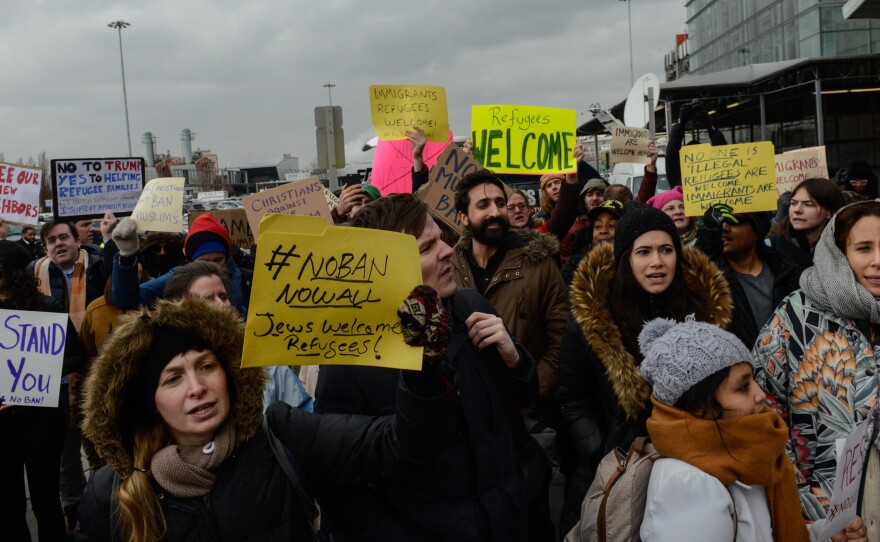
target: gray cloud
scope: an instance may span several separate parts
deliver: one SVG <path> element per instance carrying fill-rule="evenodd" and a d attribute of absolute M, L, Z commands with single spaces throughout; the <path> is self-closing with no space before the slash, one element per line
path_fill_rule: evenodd
<path fill-rule="evenodd" d="M 158 1 L 143 3 L 80 0 L 73 2 L 10 0 L 0 21 L 0 68 L 5 77 L 0 89 L 0 150 L 9 160 L 46 150 L 51 157 L 108 156 L 126 154 L 117 35 L 106 23 L 121 18 L 133 24 L 123 32 L 133 150 L 142 155 L 141 133 L 149 130 L 158 137 L 158 150 L 180 154 L 179 131 L 189 127 L 197 134 L 194 145 L 218 152 L 222 166 L 292 153 L 307 165 L 315 156 L 313 107 L 327 103 L 326 82 L 333 82 L 333 103 L 343 107 L 348 162 L 370 160 L 358 150 L 371 135 L 368 88 L 370 84 L 432 84 L 446 87 L 451 128 L 459 135 L 469 131 L 471 104 L 514 103 L 572 108 L 583 111 L 595 101 L 610 106 L 624 98 L 630 86 L 626 4 L 611 0 L 439 2 L 329 0 L 322 2 L 272 0 Z M 635 76 L 651 70 L 662 78 L 662 52 L 674 46 L 674 34 L 683 31 L 685 12 L 682 0 L 635 0 L 632 5 Z"/>

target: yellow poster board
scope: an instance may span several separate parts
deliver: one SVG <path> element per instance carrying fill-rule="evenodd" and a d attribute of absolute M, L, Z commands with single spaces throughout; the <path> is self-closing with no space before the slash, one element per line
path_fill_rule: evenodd
<path fill-rule="evenodd" d="M 184 178 L 157 178 L 150 181 L 145 185 L 131 217 L 137 224 L 139 230 L 179 233 L 183 228 L 183 220 Z"/>
<path fill-rule="evenodd" d="M 436 86 L 394 85 L 372 85 L 370 89 L 370 103 L 373 123 L 380 140 L 399 140 L 406 139 L 405 131 L 417 125 L 423 129 L 428 141 L 445 143 L 449 137 L 448 115 L 445 88 Z"/>
<path fill-rule="evenodd" d="M 775 156 L 777 194 L 781 195 L 787 191 L 791 191 L 798 183 L 809 178 L 828 178 L 828 172 L 825 145 L 789 151 Z"/>
<path fill-rule="evenodd" d="M 707 144 L 682 147 L 680 155 L 682 182 L 686 216 L 701 216 L 711 203 L 724 203 L 732 207 L 735 213 L 742 213 L 777 210 L 777 203 L 774 146 L 770 141 L 713 146 Z"/>
<path fill-rule="evenodd" d="M 359 228 L 328 226 L 322 218 L 268 213 L 261 222 L 252 293 L 246 325 L 242 366 L 303 365 L 325 364 L 374 366 L 417 370 L 421 368 L 423 348 L 409 347 L 403 340 L 397 310 L 415 286 L 422 282 L 419 252 L 415 237 L 401 233 Z"/>
<path fill-rule="evenodd" d="M 576 143 L 576 110 L 569 109 L 516 105 L 474 105 L 472 109 L 472 140 L 474 157 L 486 168 L 496 173 L 527 174 L 562 173 L 575 172 L 577 168 L 573 153 Z"/>

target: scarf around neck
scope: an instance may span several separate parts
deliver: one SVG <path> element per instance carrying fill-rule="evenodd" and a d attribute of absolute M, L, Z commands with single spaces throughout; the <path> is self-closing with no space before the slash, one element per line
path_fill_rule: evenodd
<path fill-rule="evenodd" d="M 80 249 L 78 259 L 75 263 L 72 279 L 69 283 L 67 305 L 68 312 L 75 329 L 79 333 L 86 311 L 86 275 L 88 268 L 88 254 L 84 249 Z M 35 266 L 35 273 L 39 281 L 38 290 L 48 297 L 52 297 L 49 269 L 52 262 L 48 257 L 44 257 Z M 60 271 L 63 275 L 65 271 L 58 266 Z"/>
<path fill-rule="evenodd" d="M 789 437 L 788 430 L 780 415 L 768 410 L 760 414 L 715 420 L 701 419 L 658 401 L 652 396 L 653 412 L 647 423 L 648 432 L 657 451 L 664 456 L 681 460 L 720 480 L 725 486 L 737 481 L 746 484 L 766 487 L 774 539 L 778 542 L 806 542 L 810 540 L 802 514 L 793 468 L 785 453 L 785 445 Z"/>
<path fill-rule="evenodd" d="M 233 453 L 235 441 L 235 431 L 232 423 L 224 423 L 216 435 L 214 441 L 204 446 L 180 446 L 172 444 L 161 449 L 151 459 L 151 471 L 154 478 L 162 488 L 177 497 L 201 497 L 209 494 L 217 478 L 216 471 Z"/>
<path fill-rule="evenodd" d="M 834 238 L 835 226 L 837 214 L 835 214 L 824 230 L 814 250 L 813 266 L 804 271 L 800 279 L 800 286 L 813 305 L 822 310 L 828 311 L 839 317 L 855 320 L 867 320 L 874 324 L 880 324 L 880 301 L 858 283 L 845 255 L 836 245 Z"/>

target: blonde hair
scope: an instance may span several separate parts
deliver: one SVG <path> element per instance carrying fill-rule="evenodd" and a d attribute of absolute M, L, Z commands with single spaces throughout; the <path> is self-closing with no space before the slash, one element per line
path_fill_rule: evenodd
<path fill-rule="evenodd" d="M 170 439 L 162 422 L 151 429 L 134 433 L 133 460 L 136 468 L 118 487 L 118 504 L 124 540 L 135 542 L 157 542 L 163 538 L 167 527 L 158 496 L 152 486 L 149 473 L 137 469 L 147 469 L 153 457 L 158 451 L 169 443 Z"/>

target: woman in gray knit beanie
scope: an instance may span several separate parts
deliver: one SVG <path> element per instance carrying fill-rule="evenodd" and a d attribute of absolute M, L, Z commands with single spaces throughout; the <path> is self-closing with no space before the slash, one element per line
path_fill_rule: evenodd
<path fill-rule="evenodd" d="M 836 478 L 837 462 L 836 441 L 849 436 L 857 425 L 865 421 L 873 405 L 880 401 L 880 351 L 876 346 L 880 341 L 880 202 L 870 201 L 851 204 L 840 209 L 825 228 L 814 250 L 814 265 L 799 278 L 801 288 L 784 299 L 759 334 L 753 349 L 757 383 L 767 392 L 769 403 L 786 419 L 790 432 L 789 460 L 798 472 L 801 502 L 806 518 L 818 523 L 826 518 Z M 868 431 L 865 447 L 868 451 L 860 507 L 870 540 L 880 540 L 880 430 Z"/>
<path fill-rule="evenodd" d="M 736 336 L 714 325 L 695 321 L 692 315 L 682 323 L 658 318 L 647 323 L 638 339 L 644 358 L 639 370 L 653 388 L 652 400 L 654 407 L 646 426 L 654 447 L 663 457 L 655 461 L 649 481 L 640 538 L 646 542 L 672 540 L 743 540 L 767 542 L 807 542 L 810 538 L 802 517 L 794 474 L 784 454 L 789 432 L 782 418 L 765 405 L 766 395 L 753 379 L 749 351 Z"/>

